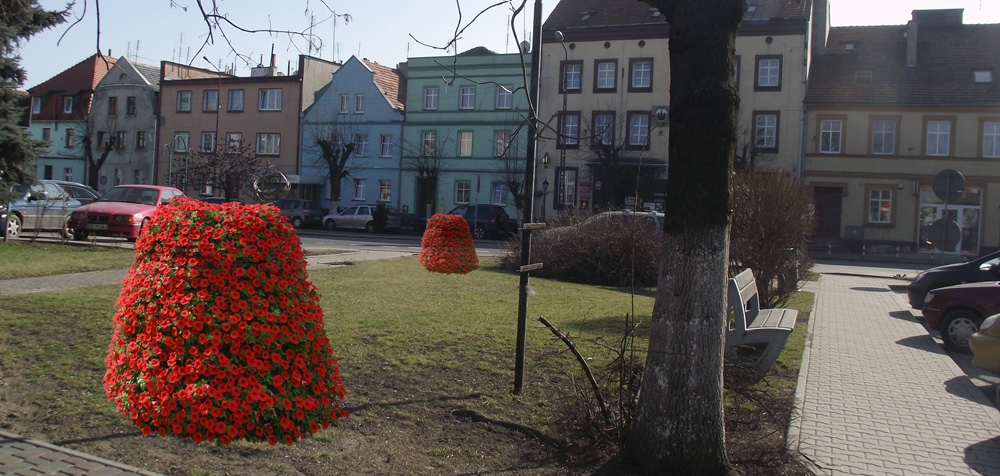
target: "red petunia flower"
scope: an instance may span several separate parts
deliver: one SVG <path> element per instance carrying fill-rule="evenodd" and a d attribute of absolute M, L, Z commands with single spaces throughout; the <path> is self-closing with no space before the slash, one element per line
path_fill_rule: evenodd
<path fill-rule="evenodd" d="M 419 261 L 428 271 L 446 274 L 466 274 L 479 268 L 478 258 L 467 223 L 461 215 L 435 214 L 429 219 L 423 237 Z"/>

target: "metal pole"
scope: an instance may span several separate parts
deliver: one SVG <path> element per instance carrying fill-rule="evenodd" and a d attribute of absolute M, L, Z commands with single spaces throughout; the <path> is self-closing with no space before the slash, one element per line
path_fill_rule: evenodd
<path fill-rule="evenodd" d="M 528 116 L 527 144 L 524 188 L 531 191 L 525 194 L 525 224 L 522 228 L 521 267 L 520 275 L 515 370 L 513 394 L 521 394 L 523 383 L 526 326 L 528 288 L 530 271 L 526 269 L 530 262 L 530 249 L 531 229 L 532 215 L 534 189 L 535 147 L 539 85 L 541 33 L 542 4 L 541 0 L 535 0 L 534 5 L 533 31 L 531 45 L 531 67 L 528 94 L 529 107 Z"/>
<path fill-rule="evenodd" d="M 565 125 L 564 121 L 560 126 L 559 140 L 563 142 L 560 152 L 559 172 L 558 175 L 559 182 L 555 206 L 563 206 L 568 193 L 566 182 L 566 162 L 566 150 L 565 137 L 562 136 Z M 567 109 L 567 90 L 566 85 L 561 81 L 565 81 L 565 73 L 560 70 L 560 84 L 562 91 L 562 116 L 561 120 L 565 121 Z M 568 50 L 565 44 L 565 39 L 564 35 L 561 31 L 557 31 L 556 36 L 560 43 L 564 51 L 564 68 L 568 61 Z"/>
<path fill-rule="evenodd" d="M 167 166 L 167 185 L 172 186 L 171 180 L 172 176 L 172 156 L 170 152 L 171 144 L 164 144 L 162 148 L 164 152 L 163 154 L 168 162 Z"/>

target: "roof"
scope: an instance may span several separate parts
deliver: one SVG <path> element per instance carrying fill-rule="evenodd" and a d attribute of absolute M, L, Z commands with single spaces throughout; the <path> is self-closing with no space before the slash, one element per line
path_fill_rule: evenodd
<path fill-rule="evenodd" d="M 375 73 L 375 83 L 389 102 L 392 107 L 401 111 L 405 110 L 406 90 L 406 79 L 401 71 L 366 60 L 362 60 L 364 65 Z"/>
<path fill-rule="evenodd" d="M 160 67 L 140 63 L 132 62 L 133 67 L 148 81 L 155 91 L 159 91 L 160 79 Z"/>
<path fill-rule="evenodd" d="M 34 87 L 28 90 L 31 95 L 37 97 L 52 92 L 74 93 L 81 91 L 92 91 L 104 76 L 116 62 L 116 58 L 95 54 Z"/>
<path fill-rule="evenodd" d="M 930 25 L 920 22 L 917 31 L 916 66 L 907 66 L 907 25 L 838 27 L 831 28 L 825 55 L 814 57 L 805 102 L 814 105 L 855 105 L 930 106 L 1000 104 L 1000 57 L 995 51 L 1000 42 L 1000 24 L 974 24 Z M 972 78 L 975 70 L 992 70 L 993 81 L 989 83 L 975 83 Z"/>

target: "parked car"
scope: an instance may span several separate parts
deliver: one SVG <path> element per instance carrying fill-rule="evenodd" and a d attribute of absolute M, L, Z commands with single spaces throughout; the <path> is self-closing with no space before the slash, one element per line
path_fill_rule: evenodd
<path fill-rule="evenodd" d="M 73 197 L 61 186 L 54 180 L 41 180 L 29 185 L 17 185 L 13 186 L 14 197 L 10 203 L 8 210 L 6 204 L 1 207 L 3 211 L 9 214 L 6 232 L 10 238 L 16 238 L 26 231 L 57 231 L 69 239 L 70 233 L 67 224 L 71 212 L 81 206 L 81 202 Z"/>
<path fill-rule="evenodd" d="M 582 225 L 586 226 L 588 224 L 604 220 L 617 220 L 623 223 L 629 219 L 636 219 L 643 225 L 648 227 L 652 230 L 662 233 L 664 225 L 665 215 L 660 212 L 624 210 L 609 211 L 596 214 L 583 222 Z"/>
<path fill-rule="evenodd" d="M 329 230 L 333 230 L 339 228 L 363 229 L 369 232 L 377 231 L 374 222 L 374 216 L 377 206 L 375 205 L 356 205 L 347 208 L 339 213 L 329 214 L 323 217 L 322 221 L 325 228 Z M 402 226 L 402 217 L 400 212 L 395 208 L 391 206 L 386 206 L 388 213 L 388 218 L 384 230 L 399 230 Z"/>
<path fill-rule="evenodd" d="M 454 215 L 462 215 L 468 224 L 470 231 L 475 239 L 483 239 L 487 238 L 500 239 L 516 233 L 518 228 L 516 224 L 509 216 L 503 206 L 481 204 L 479 205 L 462 205 L 454 208 L 448 213 Z"/>
<path fill-rule="evenodd" d="M 54 181 L 57 183 L 72 197 L 80 201 L 82 205 L 86 205 L 92 203 L 101 197 L 101 193 L 89 186 L 80 183 L 67 181 Z"/>
<path fill-rule="evenodd" d="M 987 281 L 995 281 L 1000 280 L 1000 250 L 965 263 L 958 263 L 932 268 L 919 273 L 907 288 L 907 292 L 910 304 L 915 309 L 921 309 L 924 303 L 927 292 L 938 288 L 960 284 Z"/>
<path fill-rule="evenodd" d="M 293 199 L 287 198 L 278 201 L 275 205 L 294 228 L 300 228 L 304 226 L 319 226 L 323 223 L 323 219 L 325 212 L 313 201 L 301 199 Z"/>
<path fill-rule="evenodd" d="M 214 196 L 200 196 L 198 199 L 203 202 L 213 204 L 237 203 L 241 204 L 243 203 L 241 200 L 237 199 L 226 198 Z"/>
<path fill-rule="evenodd" d="M 69 226 L 75 240 L 83 240 L 92 235 L 122 237 L 133 241 L 137 239 L 142 229 L 159 205 L 166 203 L 172 198 L 185 195 L 180 190 L 172 187 L 149 185 L 121 185 L 113 188 L 92 204 L 79 207 L 71 214 Z"/>
<path fill-rule="evenodd" d="M 953 350 L 968 351 L 971 336 L 978 331 L 986 318 L 1000 312 L 1000 282 L 991 281 L 948 286 L 932 290 L 927 293 L 921 310 L 927 327 L 941 332 L 941 337 L 946 347 Z"/>
<path fill-rule="evenodd" d="M 978 367 L 996 373 L 1000 373 L 1000 324 L 1000 315 L 994 315 L 987 318 L 980 326 L 979 332 L 972 334 L 969 342 L 973 357 L 972 364 Z"/>

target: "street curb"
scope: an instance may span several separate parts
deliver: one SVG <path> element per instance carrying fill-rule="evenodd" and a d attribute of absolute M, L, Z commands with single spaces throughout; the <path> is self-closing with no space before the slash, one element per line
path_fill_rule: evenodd
<path fill-rule="evenodd" d="M 116 473 L 97 470 L 103 474 L 112 474 L 150 476 L 163 476 L 158 473 L 150 472 L 139 468 L 116 462 L 55 445 L 39 440 L 24 437 L 0 430 L 0 463 L 9 464 L 6 459 L 11 458 L 35 466 L 23 459 L 17 457 L 15 452 L 8 453 L 7 449 L 12 448 L 16 450 L 15 445 L 22 444 L 43 448 L 52 452 L 64 454 L 73 458 L 120 470 L 120 473 Z M 73 474 L 60 471 L 60 474 Z M 79 464 L 75 463 L 70 466 Z"/>
<path fill-rule="evenodd" d="M 817 284 L 812 310 L 809 315 L 806 339 L 800 365 L 800 370 L 796 384 L 793 409 L 786 439 L 788 447 L 810 467 L 819 472 L 825 471 L 811 460 L 806 457 L 800 452 L 801 428 L 803 417 L 806 384 L 808 380 L 809 367 L 813 342 L 816 309 L 821 298 L 818 287 L 819 281 L 824 278 L 820 274 Z"/>

